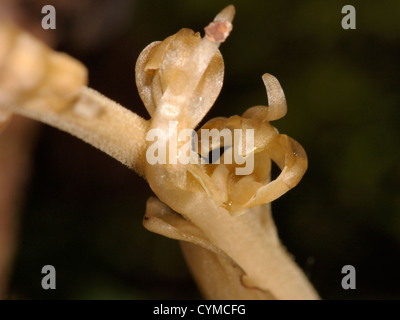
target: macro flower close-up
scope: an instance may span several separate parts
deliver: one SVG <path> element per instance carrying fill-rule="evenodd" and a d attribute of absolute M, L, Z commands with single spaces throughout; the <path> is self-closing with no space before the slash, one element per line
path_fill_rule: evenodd
<path fill-rule="evenodd" d="M 158 1 L 100 1 L 96 7 L 92 0 L 77 2 L 7 1 L 0 5 L 0 299 L 117 299 L 305 300 L 397 297 L 400 280 L 393 271 L 400 262 L 387 256 L 400 238 L 396 229 L 398 208 L 397 190 L 398 152 L 387 155 L 385 144 L 395 145 L 399 134 L 394 118 L 400 98 L 393 89 L 398 75 L 395 62 L 397 30 L 390 22 L 370 17 L 373 5 L 320 6 L 312 1 L 279 4 L 273 1 L 254 5 L 172 2 L 167 6 Z M 369 109 L 371 88 L 377 88 L 380 95 L 377 116 Z M 370 261 L 374 252 L 388 271 L 378 277 L 370 276 L 379 266 Z M 364 51 L 366 42 L 380 43 L 381 51 Z M 320 14 L 314 22 L 309 19 L 313 8 Z M 369 62 L 378 60 L 379 68 Z"/>

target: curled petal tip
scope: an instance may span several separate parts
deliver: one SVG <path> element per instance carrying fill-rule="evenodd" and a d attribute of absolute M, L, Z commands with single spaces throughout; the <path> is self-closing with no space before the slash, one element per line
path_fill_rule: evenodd
<path fill-rule="evenodd" d="M 229 5 L 226 7 L 220 12 L 217 15 L 214 19 L 214 22 L 228 22 L 232 23 L 233 19 L 235 15 L 235 8 L 233 5 Z"/>
<path fill-rule="evenodd" d="M 205 27 L 206 38 L 211 42 L 222 43 L 226 40 L 233 28 L 232 23 L 235 13 L 235 9 L 233 5 L 229 5 L 222 10 L 207 27 Z"/>

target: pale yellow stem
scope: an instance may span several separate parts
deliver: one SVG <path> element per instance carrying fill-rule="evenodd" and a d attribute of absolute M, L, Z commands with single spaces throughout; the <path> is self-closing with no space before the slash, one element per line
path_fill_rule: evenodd
<path fill-rule="evenodd" d="M 197 212 L 190 215 L 191 222 L 204 232 L 210 242 L 220 249 L 243 269 L 246 274 L 245 281 L 247 286 L 259 288 L 270 292 L 278 299 L 319 299 L 318 295 L 304 274 L 289 255 L 278 239 L 275 226 L 271 216 L 270 205 L 266 204 L 249 209 L 247 213 L 240 216 L 233 217 L 226 212 L 221 211 L 207 214 L 211 208 L 203 208 Z"/>
<path fill-rule="evenodd" d="M 65 54 L 56 52 L 29 34 L 7 24 L 0 22 L 0 127 L 8 118 L 10 112 L 22 115 L 45 123 L 67 132 L 81 139 L 108 154 L 134 170 L 140 175 L 144 176 L 146 140 L 145 136 L 149 126 L 147 121 L 97 92 L 85 86 L 87 82 L 87 71 L 82 63 Z"/>
<path fill-rule="evenodd" d="M 177 240 L 188 242 L 194 245 L 181 244 L 189 266 L 198 285 L 204 295 L 208 299 L 277 299 L 284 300 L 301 299 L 319 299 L 318 294 L 302 271 L 280 242 L 272 216 L 270 203 L 247 209 L 243 215 L 233 216 L 223 209 L 217 208 L 211 203 L 198 197 L 190 199 L 190 214 L 183 218 L 161 202 L 154 199 L 149 199 L 144 220 L 144 226 L 149 230 Z"/>
<path fill-rule="evenodd" d="M 17 105 L 11 105 L 1 106 L 6 110 L 31 118 L 50 125 L 73 135 L 101 150 L 134 170 L 140 175 L 144 175 L 146 141 L 145 137 L 149 126 L 147 121 L 96 91 L 87 87 L 83 86 L 76 101 L 72 101 L 70 105 L 60 110 L 53 108 L 44 99 L 43 103 L 28 103 L 21 107 Z"/>

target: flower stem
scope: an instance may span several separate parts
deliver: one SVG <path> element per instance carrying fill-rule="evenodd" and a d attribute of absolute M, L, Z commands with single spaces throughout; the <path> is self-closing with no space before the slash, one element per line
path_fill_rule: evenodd
<path fill-rule="evenodd" d="M 53 107 L 43 99 L 43 103 L 25 103 L 22 107 L 18 105 L 9 105 L 2 107 L 7 110 L 45 123 L 69 133 L 81 139 L 111 156 L 143 176 L 145 163 L 145 151 L 146 143 L 145 136 L 148 129 L 148 122 L 136 114 L 132 112 L 94 90 L 84 86 L 82 86 L 79 96 L 68 105 L 60 110 Z"/>
<path fill-rule="evenodd" d="M 195 245 L 188 246 L 184 244 L 182 246 L 186 259 L 199 286 L 205 297 L 209 299 L 240 299 L 271 298 L 287 300 L 298 299 L 319 299 L 319 296 L 307 278 L 280 242 L 271 213 L 270 204 L 266 204 L 249 209 L 246 213 L 240 216 L 233 217 L 222 212 L 214 212 L 210 215 L 206 210 L 199 216 L 191 215 L 191 222 L 201 229 L 212 244 L 221 249 L 227 255 L 217 257 L 214 252 L 204 252 L 205 249 Z M 238 285 L 238 280 L 232 279 L 228 280 L 214 275 L 218 274 L 226 275 L 238 274 L 237 267 L 244 270 L 240 280 L 242 286 Z M 255 291 L 250 289 L 260 289 L 265 295 L 260 297 L 255 295 Z M 220 261 L 229 256 L 228 263 Z M 222 268 L 224 272 L 218 272 L 218 268 Z"/>

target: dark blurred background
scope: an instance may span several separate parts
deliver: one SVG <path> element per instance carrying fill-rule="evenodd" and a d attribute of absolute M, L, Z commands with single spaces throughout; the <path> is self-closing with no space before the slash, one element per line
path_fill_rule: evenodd
<path fill-rule="evenodd" d="M 134 81 L 134 65 L 141 50 L 152 41 L 162 40 L 185 26 L 200 32 L 223 7 L 231 3 L 235 5 L 237 13 L 232 34 L 220 48 L 225 60 L 225 82 L 220 96 L 207 118 L 240 114 L 253 105 L 266 104 L 267 99 L 261 76 L 268 71 L 280 80 L 288 101 L 288 116 L 273 123 L 279 130 L 300 142 L 308 154 L 310 168 L 298 186 L 273 203 L 273 213 L 282 240 L 324 299 L 400 299 L 400 90 L 400 1 L 319 1 L 315 0 L 201 1 L 185 0 L 75 1 L 22 1 L 20 10 L 40 26 L 42 4 L 53 4 L 57 11 L 57 29 L 52 32 L 53 46 L 83 61 L 89 70 L 91 86 L 147 119 L 146 111 L 139 98 Z M 14 264 L 10 292 L 10 297 L 33 299 L 194 299 L 200 297 L 181 254 L 178 242 L 150 233 L 141 226 L 146 202 L 152 192 L 145 181 L 110 157 L 67 134 L 43 125 L 35 149 L 32 175 L 21 212 L 17 254 Z M 57 273 L 57 290 L 41 289 L 41 268 L 47 264 L 55 266 Z M 357 290 L 343 290 L 341 269 L 346 264 L 354 265 L 357 273 Z M 349 3 L 356 8 L 356 30 L 343 30 L 341 8 Z"/>

